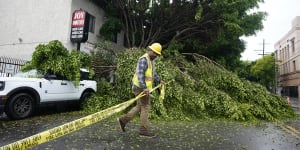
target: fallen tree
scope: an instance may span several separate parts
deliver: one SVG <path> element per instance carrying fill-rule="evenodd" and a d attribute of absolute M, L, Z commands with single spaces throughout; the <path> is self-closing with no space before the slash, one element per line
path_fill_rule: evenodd
<path fill-rule="evenodd" d="M 70 52 L 63 46 L 61 42 L 57 40 L 52 40 L 54 41 L 51 41 L 47 44 L 39 44 L 35 49 L 32 56 L 32 60 L 26 63 L 22 68 L 23 72 L 24 71 L 32 69 L 37 69 L 38 71 L 45 72 L 49 72 L 49 71 L 60 75 L 71 81 L 75 81 L 75 85 L 78 85 L 80 78 L 80 68 L 85 68 L 91 71 L 91 76 L 93 75 L 93 71 L 90 68 L 91 63 L 91 59 L 89 55 L 86 53 L 75 50 L 71 50 Z"/>
<path fill-rule="evenodd" d="M 183 55 L 171 49 L 165 51 L 164 56 L 159 58 L 155 62 L 156 66 L 156 70 L 163 80 L 168 81 L 175 80 L 166 87 L 165 101 L 159 100 L 159 91 L 153 92 L 151 118 L 178 119 L 193 119 L 226 118 L 232 120 L 244 121 L 255 120 L 264 120 L 273 121 L 279 119 L 292 117 L 296 116 L 294 111 L 289 105 L 285 99 L 281 97 L 268 92 L 267 89 L 260 85 L 240 78 L 235 74 L 226 70 L 210 60 L 197 54 Z M 116 78 L 115 86 L 113 87 L 107 82 L 99 82 L 98 87 L 101 87 L 95 96 L 85 103 L 85 110 L 92 112 L 99 111 L 110 106 L 112 106 L 134 97 L 131 90 L 131 80 L 137 60 L 145 51 L 140 49 L 129 49 L 117 54 L 116 60 L 117 64 L 115 72 Z M 186 61 L 188 56 L 191 61 Z"/>

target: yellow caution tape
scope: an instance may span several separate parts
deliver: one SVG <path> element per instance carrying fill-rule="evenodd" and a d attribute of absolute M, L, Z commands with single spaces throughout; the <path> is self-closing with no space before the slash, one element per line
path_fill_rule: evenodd
<path fill-rule="evenodd" d="M 296 133 L 298 132 L 300 132 L 296 130 L 297 132 L 294 131 L 289 129 L 286 125 L 283 125 L 279 124 L 278 126 L 283 130 L 288 133 L 295 137 L 296 138 L 300 140 L 300 136 Z"/>
<path fill-rule="evenodd" d="M 164 100 L 165 96 L 165 84 L 162 84 L 161 88 L 160 97 L 159 95 L 159 100 L 162 102 Z"/>
<path fill-rule="evenodd" d="M 280 121 L 276 120 L 277 124 L 281 129 L 290 134 L 296 138 L 300 140 L 300 131 L 299 131 L 296 129 L 288 125 L 287 125 Z"/>
<path fill-rule="evenodd" d="M 299 131 L 296 129 L 288 125 L 284 125 L 287 126 L 285 127 L 292 131 L 300 135 L 300 131 Z"/>
<path fill-rule="evenodd" d="M 127 108 L 128 107 L 137 100 L 145 95 L 143 92 L 136 97 L 120 104 L 111 107 L 96 113 L 87 116 L 70 122 L 54 128 L 42 132 L 31 136 L 26 138 L 7 145 L 0 147 L 0 150 L 23 150 L 49 141 L 62 136 L 80 129 L 100 121 L 106 118 Z M 161 84 L 150 90 L 150 94 L 152 92 L 161 86 Z"/>

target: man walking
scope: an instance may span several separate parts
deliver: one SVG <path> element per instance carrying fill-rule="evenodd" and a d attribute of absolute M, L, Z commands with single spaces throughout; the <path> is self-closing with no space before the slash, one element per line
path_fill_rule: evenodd
<path fill-rule="evenodd" d="M 159 82 L 163 84 L 165 84 L 164 83 L 156 73 L 155 74 L 153 61 L 157 56 L 161 55 L 162 48 L 161 44 L 157 43 L 153 43 L 152 45 L 148 46 L 149 51 L 139 58 L 136 68 L 135 74 L 134 75 L 132 81 L 133 82 L 132 89 L 136 97 L 137 96 L 142 92 L 146 95 L 141 98 L 137 100 L 136 106 L 131 109 L 127 114 L 119 118 L 118 117 L 118 122 L 122 131 L 125 132 L 125 126 L 136 114 L 140 112 L 140 118 L 141 124 L 139 134 L 140 136 L 153 138 L 155 135 L 149 132 L 149 121 L 148 119 L 151 106 L 149 94 L 149 91 L 152 89 L 153 81 Z"/>

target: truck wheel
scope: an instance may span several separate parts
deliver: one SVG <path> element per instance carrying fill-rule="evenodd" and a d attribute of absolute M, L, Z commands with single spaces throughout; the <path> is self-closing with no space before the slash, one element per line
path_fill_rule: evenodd
<path fill-rule="evenodd" d="M 85 91 L 82 95 L 80 101 L 82 102 L 88 98 L 90 98 L 92 96 L 92 92 L 88 91 Z"/>
<path fill-rule="evenodd" d="M 34 103 L 32 96 L 26 93 L 19 93 L 15 95 L 8 101 L 8 107 L 7 105 L 6 113 L 8 116 L 9 117 L 13 119 L 21 119 L 25 118 L 29 116 L 33 113 L 34 107 Z"/>
<path fill-rule="evenodd" d="M 81 96 L 79 101 L 78 102 L 76 106 L 76 107 L 79 111 L 82 107 L 81 106 L 83 102 L 84 101 L 88 98 L 90 98 L 91 97 L 93 92 L 89 91 L 85 91 Z"/>

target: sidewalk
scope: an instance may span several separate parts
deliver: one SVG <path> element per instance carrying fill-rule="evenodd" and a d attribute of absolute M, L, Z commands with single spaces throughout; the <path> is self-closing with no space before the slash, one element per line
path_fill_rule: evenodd
<path fill-rule="evenodd" d="M 300 99 L 294 97 L 290 97 L 290 101 L 292 108 L 297 112 L 295 113 L 300 114 Z"/>

